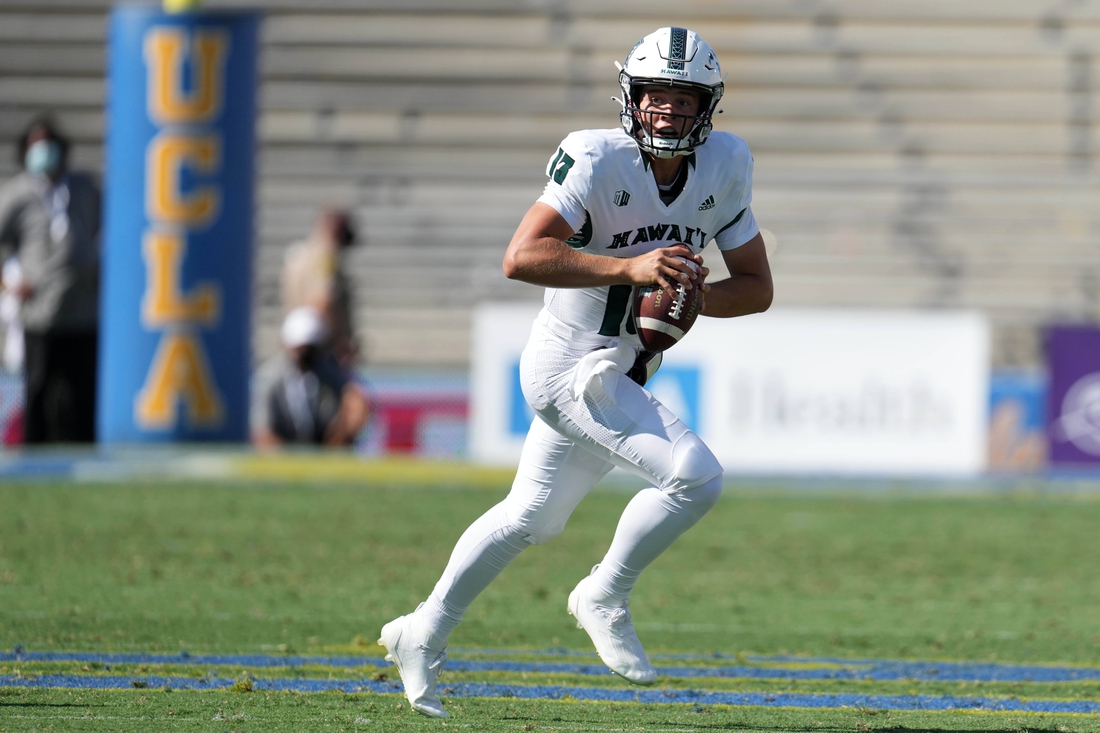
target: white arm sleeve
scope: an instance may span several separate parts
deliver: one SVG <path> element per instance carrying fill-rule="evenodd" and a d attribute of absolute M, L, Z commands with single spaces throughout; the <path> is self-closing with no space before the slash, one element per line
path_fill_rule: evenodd
<path fill-rule="evenodd" d="M 760 231 L 750 206 L 746 207 L 735 220 L 717 233 L 714 238 L 719 250 L 730 250 L 741 246 L 755 237 Z"/>
<path fill-rule="evenodd" d="M 561 186 L 551 181 L 546 184 L 544 192 L 537 202 L 545 204 L 556 210 L 565 219 L 575 232 L 579 231 L 584 224 L 587 216 L 585 209 L 577 197 Z"/>

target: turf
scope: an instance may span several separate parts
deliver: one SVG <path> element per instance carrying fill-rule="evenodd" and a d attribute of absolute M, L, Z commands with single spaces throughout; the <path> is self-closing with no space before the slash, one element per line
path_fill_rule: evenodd
<path fill-rule="evenodd" d="M 151 485 L 5 484 L 0 492 L 0 649 L 234 653 L 260 652 L 381 656 L 373 641 L 382 623 L 411 609 L 430 591 L 455 541 L 470 521 L 503 496 L 508 486 L 439 488 L 379 483 L 368 485 L 168 483 Z M 649 569 L 635 592 L 631 607 L 640 635 L 652 654 L 724 654 L 727 665 L 754 654 L 857 658 L 948 659 L 1100 664 L 1100 584 L 1094 583 L 1100 503 L 1088 496 L 1036 495 L 917 496 L 912 494 L 836 495 L 740 490 L 728 492 L 713 512 Z M 8 689 L 0 696 L 0 730 L 110 730 L 209 729 L 216 714 L 237 715 L 229 701 L 248 700 L 249 714 L 218 730 L 364 729 L 366 717 L 380 730 L 410 730 L 434 723 L 411 716 L 396 697 L 364 694 L 358 704 L 337 693 L 230 695 L 218 692 L 175 692 L 170 703 L 149 693 Z M 669 706 L 631 706 L 594 727 L 614 704 L 454 699 L 452 725 L 473 725 L 475 729 L 651 730 L 1013 730 L 1100 730 L 1094 716 L 1039 716 L 761 709 L 714 706 L 705 713 Z M 629 491 L 602 489 L 581 504 L 562 537 L 524 553 L 476 603 L 452 638 L 453 647 L 475 650 L 591 650 L 564 610 L 564 598 L 606 548 Z M 1080 700 L 1100 700 L 1097 683 L 1019 683 L 709 680 L 707 690 L 1020 696 Z M 615 679 L 485 671 L 448 673 L 448 681 L 615 686 Z M 59 661 L 41 665 L 4 663 L 2 674 L 106 673 Z M 344 671 L 305 667 L 293 674 L 306 677 L 346 676 Z M 666 681 L 669 689 L 700 686 L 690 679 Z M 236 672 L 259 678 L 278 674 L 269 668 Z M 183 663 L 171 673 L 203 674 Z M 64 708 L 78 697 L 84 708 Z"/>
<path fill-rule="evenodd" d="M 428 594 L 459 534 L 471 520 L 505 493 L 499 491 L 188 485 L 147 486 L 0 486 L 0 648 L 212 651 L 315 650 L 359 644 L 369 650 L 381 623 L 412 608 Z M 1100 503 L 1085 500 L 1021 498 L 822 497 L 733 493 L 646 573 L 631 604 L 640 633 L 651 651 L 792 654 L 916 658 L 940 657 L 1100 663 L 1099 585 L 1093 581 L 1100 554 L 1094 530 L 1100 523 Z M 523 554 L 477 602 L 451 640 L 455 646 L 589 647 L 563 610 L 565 596 L 605 550 L 628 493 L 595 493 L 581 505 L 562 537 Z"/>
<path fill-rule="evenodd" d="M 520 701 L 472 698 L 454 701 L 448 706 L 454 717 L 446 722 L 427 719 L 412 712 L 397 696 L 330 693 L 323 694 L 194 692 L 143 690 L 120 692 L 0 689 L 0 715 L 6 730 L 67 731 L 223 731 L 276 733 L 282 731 L 409 731 L 459 729 L 486 731 L 655 731 L 674 733 L 781 731 L 785 732 L 888 731 L 895 733 L 933 733 L 937 731 L 1047 731 L 1063 733 L 1100 730 L 1100 721 L 1094 716 L 953 712 L 909 712 L 866 709 L 832 710 L 771 709 L 689 705 L 640 705 L 562 701 Z"/>

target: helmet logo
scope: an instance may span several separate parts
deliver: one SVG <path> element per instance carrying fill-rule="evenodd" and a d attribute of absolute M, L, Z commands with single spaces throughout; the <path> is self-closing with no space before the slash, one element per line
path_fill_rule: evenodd
<path fill-rule="evenodd" d="M 687 31 L 685 28 L 681 28 L 671 27 L 669 54 L 668 59 L 668 70 L 683 70 L 686 51 Z"/>

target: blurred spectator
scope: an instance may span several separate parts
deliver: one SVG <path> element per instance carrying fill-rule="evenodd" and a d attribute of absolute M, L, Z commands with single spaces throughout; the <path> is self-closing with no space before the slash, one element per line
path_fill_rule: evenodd
<path fill-rule="evenodd" d="M 320 213 L 308 238 L 291 246 L 285 258 L 282 276 L 282 297 L 284 314 L 303 306 L 315 308 L 323 317 L 328 327 L 329 337 L 328 347 L 339 365 L 346 371 L 352 368 L 358 351 L 351 314 L 352 308 L 349 281 L 344 271 L 343 252 L 357 240 L 350 213 L 337 209 L 327 209 Z"/>
<path fill-rule="evenodd" d="M 1045 465 L 1047 460 L 1046 436 L 1041 428 L 1028 428 L 1026 416 L 1026 410 L 1019 399 L 1005 399 L 994 406 L 990 418 L 988 462 L 990 470 L 1001 472 L 1040 471 Z"/>
<path fill-rule="evenodd" d="M 2 361 L 5 370 L 14 375 L 21 375 L 24 364 L 24 334 L 20 313 L 22 301 L 19 295 L 23 282 L 22 268 L 16 255 L 7 257 L 0 270 L 0 320 L 3 324 L 5 333 L 3 346 Z"/>
<path fill-rule="evenodd" d="M 342 446 L 351 444 L 369 416 L 369 406 L 365 394 L 348 379 L 324 347 L 328 337 L 328 326 L 320 313 L 310 306 L 302 306 L 290 311 L 281 328 L 283 352 L 262 365 L 255 376 L 250 420 L 253 443 L 259 447 L 270 447 L 290 443 Z"/>
<path fill-rule="evenodd" d="M 19 314 L 24 331 L 24 351 L 26 382 L 26 443 L 94 441 L 97 350 L 100 212 L 100 192 L 95 180 L 88 175 L 67 170 L 69 144 L 50 120 L 38 117 L 28 127 L 18 142 L 18 161 L 23 171 L 0 187 L 0 262 L 16 255 L 23 280 L 8 289 L 21 303 Z"/>

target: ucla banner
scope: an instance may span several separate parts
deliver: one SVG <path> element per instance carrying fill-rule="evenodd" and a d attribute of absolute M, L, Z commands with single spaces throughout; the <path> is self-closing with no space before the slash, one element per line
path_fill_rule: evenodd
<path fill-rule="evenodd" d="M 115 7 L 110 22 L 108 129 L 107 135 L 103 297 L 98 435 L 105 442 L 234 441 L 247 439 L 250 354 L 251 272 L 258 13 L 217 11 L 168 14 L 152 7 Z"/>

